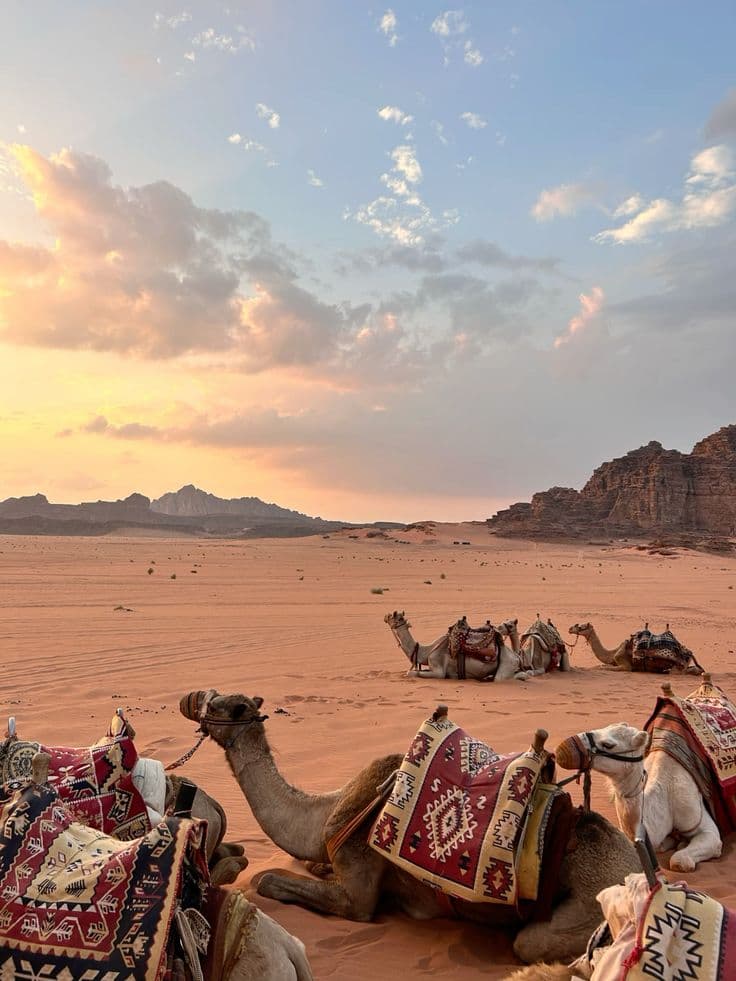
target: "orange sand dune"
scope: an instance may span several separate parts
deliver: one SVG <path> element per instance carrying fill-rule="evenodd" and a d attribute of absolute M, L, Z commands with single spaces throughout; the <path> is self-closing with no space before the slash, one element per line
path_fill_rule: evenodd
<path fill-rule="evenodd" d="M 662 681 L 654 676 L 613 674 L 598 666 L 582 640 L 572 654 L 577 673 L 498 685 L 408 679 L 407 663 L 382 620 L 388 609 L 405 609 L 421 642 L 432 640 L 463 613 L 473 622 L 517 616 L 523 628 L 539 614 L 551 616 L 564 633 L 575 620 L 593 619 L 606 646 L 613 646 L 648 619 L 655 630 L 667 622 L 732 696 L 736 698 L 736 560 L 683 552 L 665 559 L 618 547 L 541 545 L 490 539 L 482 525 L 436 526 L 435 534 L 390 532 L 388 540 L 345 532 L 325 538 L 248 542 L 110 538 L 104 539 L 0 538 L 0 632 L 4 672 L 0 687 L 0 714 L 17 716 L 21 736 L 57 743 L 84 744 L 97 737 L 116 705 L 123 705 L 137 729 L 139 752 L 170 762 L 194 743 L 194 726 L 178 715 L 178 698 L 189 689 L 210 688 L 264 696 L 269 738 L 289 780 L 312 791 L 331 789 L 376 755 L 404 750 L 418 726 L 439 701 L 449 703 L 451 718 L 503 753 L 525 748 L 535 727 L 550 729 L 550 746 L 571 733 L 621 720 L 644 724 Z M 371 925 L 352 923 L 259 899 L 263 908 L 305 941 L 317 979 L 357 980 L 384 977 L 503 978 L 515 961 L 506 935 L 453 921 L 412 922 L 400 915 L 383 914 Z M 273 865 L 298 868 L 260 832 L 216 745 L 205 744 L 183 771 L 220 799 L 229 814 L 230 837 L 244 841 L 252 863 L 239 884 L 248 891 L 252 874 Z M 736 836 L 732 836 L 719 863 L 705 863 L 689 881 L 736 907 Z M 594 784 L 594 805 L 609 817 L 614 815 L 600 779 Z M 694 684 L 683 678 L 674 687 L 684 695 Z"/>

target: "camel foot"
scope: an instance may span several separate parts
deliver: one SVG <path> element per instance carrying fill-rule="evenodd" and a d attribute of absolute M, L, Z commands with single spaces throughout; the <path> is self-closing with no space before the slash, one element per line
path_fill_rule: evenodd
<path fill-rule="evenodd" d="M 677 852 L 671 856 L 669 866 L 671 870 L 683 872 L 690 872 L 695 870 L 697 864 L 692 857 L 681 851 L 682 852 Z"/>
<path fill-rule="evenodd" d="M 245 855 L 245 849 L 243 845 L 235 842 L 221 842 L 214 851 L 211 857 L 210 864 L 213 866 L 222 859 L 233 856 L 237 857 Z"/>
<path fill-rule="evenodd" d="M 309 873 L 319 878 L 328 878 L 334 874 L 334 870 L 331 863 L 326 863 L 310 861 L 305 861 L 305 867 Z"/>
<path fill-rule="evenodd" d="M 234 883 L 239 875 L 249 864 L 248 859 L 244 856 L 230 856 L 221 859 L 215 864 L 211 870 L 210 877 L 212 884 L 217 886 Z"/>

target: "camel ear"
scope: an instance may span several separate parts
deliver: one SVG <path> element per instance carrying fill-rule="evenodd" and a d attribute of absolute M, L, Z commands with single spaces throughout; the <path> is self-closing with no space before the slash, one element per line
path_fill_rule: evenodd
<path fill-rule="evenodd" d="M 518 618 L 515 618 L 513 621 L 513 625 L 516 626 L 518 626 Z"/>
<path fill-rule="evenodd" d="M 255 703 L 257 708 L 260 709 L 263 704 L 264 700 L 263 698 L 259 696 L 255 696 L 253 699 L 254 703 Z"/>
<path fill-rule="evenodd" d="M 633 744 L 637 749 L 645 747 L 648 745 L 650 737 L 648 732 L 641 730 L 636 735 L 633 740 Z"/>

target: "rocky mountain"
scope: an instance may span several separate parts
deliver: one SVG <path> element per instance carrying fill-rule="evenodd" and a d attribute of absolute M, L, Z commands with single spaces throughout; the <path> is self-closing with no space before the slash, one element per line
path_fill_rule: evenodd
<path fill-rule="evenodd" d="M 736 425 L 729 425 L 698 442 L 689 454 L 664 449 L 656 440 L 598 467 L 581 490 L 558 487 L 534 494 L 530 503 L 519 503 L 497 513 L 487 521 L 491 531 L 499 534 L 541 538 L 570 537 L 593 534 L 634 536 L 655 533 L 700 533 L 727 537 L 736 536 Z"/>
<path fill-rule="evenodd" d="M 244 497 L 232 499 L 222 499 L 190 484 L 184 486 L 175 492 L 170 492 L 151 502 L 150 506 L 153 511 L 171 516 L 186 517 L 199 517 L 207 515 L 235 515 L 250 519 L 257 519 L 309 521 L 314 520 L 302 513 L 283 508 L 275 504 L 267 503 L 256 497 Z"/>

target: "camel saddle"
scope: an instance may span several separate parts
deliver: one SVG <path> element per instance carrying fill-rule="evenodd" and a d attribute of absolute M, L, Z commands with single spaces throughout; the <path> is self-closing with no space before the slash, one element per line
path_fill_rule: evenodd
<path fill-rule="evenodd" d="M 559 867 L 568 843 L 574 818 L 570 797 L 554 784 L 554 758 L 542 750 L 501 756 L 437 712 L 418 730 L 395 777 L 388 797 L 368 833 L 368 844 L 385 858 L 449 898 L 449 912 L 453 911 L 452 901 L 499 904 L 516 917 L 544 917 L 558 883 Z"/>
<path fill-rule="evenodd" d="M 631 646 L 632 670 L 654 673 L 669 673 L 672 669 L 685 670 L 693 658 L 692 652 L 681 643 L 668 628 L 660 634 L 651 633 L 647 624 L 644 629 L 632 635 L 629 642 Z"/>
<path fill-rule="evenodd" d="M 494 677 L 498 667 L 502 642 L 501 636 L 497 629 L 488 620 L 483 627 L 473 628 L 468 623 L 465 616 L 449 627 L 448 633 L 450 657 L 457 662 L 458 678 L 463 680 L 466 676 L 465 663 L 467 659 L 477 660 L 489 665 L 495 666 L 490 678 Z"/>
<path fill-rule="evenodd" d="M 202 978 L 200 964 L 190 962 L 193 955 L 200 962 L 209 940 L 207 923 L 201 913 L 210 879 L 204 849 L 204 822 L 168 817 L 142 837 L 124 842 L 79 822 L 53 786 L 27 781 L 0 786 L 0 877 L 3 899 L 0 908 L 0 978 L 82 981 L 163 981 L 167 978 Z"/>

